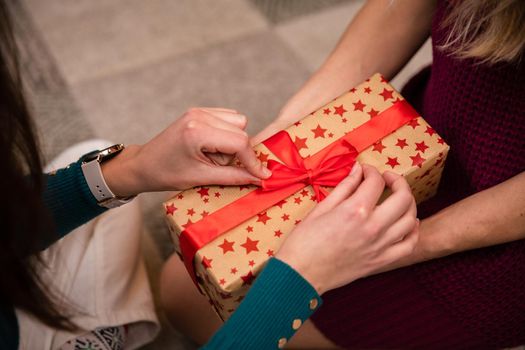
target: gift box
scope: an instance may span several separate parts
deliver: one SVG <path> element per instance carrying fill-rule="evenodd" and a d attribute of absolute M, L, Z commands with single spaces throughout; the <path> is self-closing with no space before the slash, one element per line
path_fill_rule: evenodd
<path fill-rule="evenodd" d="M 306 117 L 254 147 L 257 157 L 272 170 L 273 175 L 261 186 L 203 186 L 181 192 L 163 205 L 176 250 L 182 258 L 198 288 L 207 296 L 221 318 L 225 320 L 231 315 L 242 300 L 257 275 L 293 229 L 330 190 L 349 173 L 356 159 L 361 163 L 375 166 L 381 172 L 388 170 L 398 173 L 406 178 L 418 203 L 435 195 L 449 147 L 445 142 L 379 73 Z"/>

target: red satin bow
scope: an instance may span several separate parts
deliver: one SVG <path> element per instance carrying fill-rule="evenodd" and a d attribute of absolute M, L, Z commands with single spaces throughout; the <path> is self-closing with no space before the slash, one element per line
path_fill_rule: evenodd
<path fill-rule="evenodd" d="M 319 202 L 327 196 L 328 192 L 320 186 L 335 187 L 340 181 L 346 177 L 353 166 L 358 155 L 357 150 L 349 143 L 344 140 L 343 145 L 347 148 L 346 152 L 337 154 L 327 154 L 318 160 L 313 164 L 307 165 L 301 156 L 287 132 L 281 131 L 270 138 L 265 143 L 279 144 L 279 149 L 287 151 L 284 164 L 273 160 L 268 160 L 268 168 L 272 171 L 272 175 L 269 179 L 263 180 L 261 185 L 263 190 L 270 191 L 285 188 L 300 183 L 307 185 L 311 185 L 314 189 L 316 201 Z"/>

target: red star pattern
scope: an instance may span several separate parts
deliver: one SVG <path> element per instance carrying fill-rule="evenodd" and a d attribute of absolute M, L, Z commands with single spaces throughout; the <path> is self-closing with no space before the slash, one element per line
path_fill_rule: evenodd
<path fill-rule="evenodd" d="M 253 267 L 255 264 L 254 260 L 250 260 L 248 264 L 250 267 Z"/>
<path fill-rule="evenodd" d="M 391 158 L 392 157 L 388 157 L 388 161 L 384 164 L 389 165 L 393 168 L 395 168 L 395 166 L 400 165 L 400 164 L 397 159 L 397 157 Z"/>
<path fill-rule="evenodd" d="M 226 282 L 227 281 L 223 278 L 221 278 L 219 282 L 220 285 L 224 285 Z M 222 296 L 227 294 L 225 294 L 221 293 L 221 298 L 223 299 L 227 299 L 227 297 Z M 231 295 L 230 296 L 231 298 Z"/>
<path fill-rule="evenodd" d="M 345 112 L 347 112 L 346 108 L 345 110 L 343 106 L 344 105 L 339 105 L 341 106 L 335 106 L 334 108 L 335 112 L 333 113 L 342 117 Z"/>
<path fill-rule="evenodd" d="M 174 213 L 178 208 L 177 209 L 173 203 L 170 203 L 170 204 L 166 206 L 166 215 L 172 215 L 172 217 Z"/>
<path fill-rule="evenodd" d="M 279 238 L 283 233 L 282 234 L 281 230 L 277 230 L 275 231 L 274 232 L 274 236 Z"/>
<path fill-rule="evenodd" d="M 334 135 L 331 131 L 328 135 L 329 138 L 333 138 Z"/>
<path fill-rule="evenodd" d="M 202 266 L 206 269 L 210 268 L 212 267 L 211 262 L 212 264 L 213 259 L 209 259 L 204 256 L 203 255 L 202 262 Z"/>
<path fill-rule="evenodd" d="M 231 268 L 230 271 L 231 274 L 236 274 L 238 272 L 237 268 L 233 267 L 235 268 Z"/>
<path fill-rule="evenodd" d="M 295 197 L 294 199 L 294 203 L 296 204 L 300 204 L 302 201 L 303 200 L 299 197 Z"/>
<path fill-rule="evenodd" d="M 267 162 L 268 160 L 269 154 L 266 154 L 262 152 L 256 157 L 262 162 Z"/>
<path fill-rule="evenodd" d="M 191 209 L 187 209 L 187 214 L 188 216 L 192 216 L 196 213 L 195 212 L 193 208 L 189 208 Z"/>
<path fill-rule="evenodd" d="M 215 192 L 214 195 L 216 198 L 220 198 L 221 194 L 220 192 Z"/>
<path fill-rule="evenodd" d="M 420 126 L 419 122 L 417 118 L 413 119 L 406 124 L 406 125 L 410 126 L 414 129 L 418 126 Z"/>
<path fill-rule="evenodd" d="M 207 196 L 209 196 L 209 188 L 201 187 L 203 188 L 201 188 L 197 191 L 196 192 L 200 194 L 201 198 Z"/>
<path fill-rule="evenodd" d="M 188 219 L 187 223 L 182 225 L 185 229 L 194 223 L 194 222 L 191 221 L 191 219 Z"/>
<path fill-rule="evenodd" d="M 246 242 L 240 245 L 246 249 L 246 254 L 248 254 L 252 252 L 253 251 L 259 251 L 257 245 L 259 241 L 257 240 L 252 240 L 248 237 L 247 236 Z"/>
<path fill-rule="evenodd" d="M 429 126 L 427 126 L 425 133 L 426 133 L 430 136 L 434 135 L 436 133 L 434 129 Z"/>
<path fill-rule="evenodd" d="M 208 212 L 204 210 L 200 213 L 201 217 L 205 218 L 203 217 L 205 217 L 210 214 L 208 213 L 210 212 Z"/>
<path fill-rule="evenodd" d="M 388 82 L 384 76 L 382 75 L 380 75 L 381 82 L 385 83 L 389 83 Z"/>
<path fill-rule="evenodd" d="M 296 219 L 294 225 L 298 225 L 301 221 L 299 218 L 297 221 Z"/>
<path fill-rule="evenodd" d="M 240 191 L 244 190 L 245 189 L 250 189 L 250 185 L 240 185 L 239 187 Z"/>
<path fill-rule="evenodd" d="M 282 206 L 288 202 L 286 200 L 282 200 L 277 203 L 275 205 L 282 209 Z"/>
<path fill-rule="evenodd" d="M 439 137 L 437 141 L 439 144 L 444 145 L 445 143 L 444 139 L 440 137 Z"/>
<path fill-rule="evenodd" d="M 179 193 L 177 196 L 178 199 L 183 199 L 184 197 L 182 193 Z"/>
<path fill-rule="evenodd" d="M 321 127 L 319 123 L 316 128 L 311 130 L 314 134 L 314 139 L 319 137 L 324 138 L 326 138 L 325 137 L 324 133 L 328 130 Z"/>
<path fill-rule="evenodd" d="M 274 251 L 270 249 L 268 249 L 266 253 L 268 256 L 269 257 L 275 256 L 274 255 Z"/>
<path fill-rule="evenodd" d="M 373 151 L 378 151 L 376 152 L 382 153 L 382 149 L 383 151 L 386 147 L 382 144 L 382 141 L 380 141 L 376 142 L 373 146 Z"/>
<path fill-rule="evenodd" d="M 359 100 L 355 103 L 353 103 L 354 107 L 354 111 L 364 111 L 364 107 L 366 107 L 365 103 L 364 105 L 361 100 Z"/>
<path fill-rule="evenodd" d="M 309 191 L 305 189 L 304 189 L 299 193 L 304 197 L 305 197 L 309 195 Z"/>
<path fill-rule="evenodd" d="M 370 108 L 372 109 L 368 112 L 367 112 L 370 116 L 372 118 L 376 117 L 379 113 L 379 111 L 374 110 L 376 109 Z"/>
<path fill-rule="evenodd" d="M 397 141 L 396 146 L 400 147 L 402 149 L 405 147 L 409 146 L 408 145 L 406 141 L 406 139 L 397 139 Z"/>
<path fill-rule="evenodd" d="M 289 214 L 283 214 L 281 217 L 283 221 L 288 221 L 289 219 Z"/>
<path fill-rule="evenodd" d="M 223 243 L 218 246 L 223 250 L 223 254 L 225 254 L 230 251 L 233 252 L 234 252 L 233 246 L 235 242 L 231 242 L 226 239 L 224 239 Z"/>
<path fill-rule="evenodd" d="M 381 95 L 384 99 L 384 101 L 386 101 L 391 98 L 393 98 L 393 91 L 391 90 L 387 90 L 385 87 L 382 92 L 378 95 Z"/>
<path fill-rule="evenodd" d="M 203 198 L 203 202 L 206 203 L 210 202 L 209 201 L 209 199 L 210 198 L 207 197 Z"/>
<path fill-rule="evenodd" d="M 251 226 L 247 226 L 246 229 L 247 232 L 253 232 L 253 227 Z"/>
<path fill-rule="evenodd" d="M 252 284 L 255 277 L 252 272 L 253 271 L 249 271 L 247 275 L 241 276 L 242 282 L 243 280 L 243 286 L 246 285 L 250 285 Z"/>
<path fill-rule="evenodd" d="M 345 123 L 347 122 L 347 119 L 346 118 L 342 118 L 342 122 Z"/>
<path fill-rule="evenodd" d="M 425 152 L 425 150 L 429 148 L 425 143 L 424 141 L 423 141 L 419 143 L 417 142 L 415 143 L 416 147 L 415 148 L 416 151 L 419 151 L 423 153 Z"/>
<path fill-rule="evenodd" d="M 298 151 L 304 148 L 307 149 L 308 147 L 306 144 L 307 138 L 301 138 L 297 136 L 296 135 L 294 143 Z"/>
<path fill-rule="evenodd" d="M 257 221 L 257 222 L 261 222 L 265 225 L 267 224 L 265 223 L 271 219 L 272 218 L 267 215 L 267 212 L 263 212 L 256 215 L 258 216 Z"/>
<path fill-rule="evenodd" d="M 297 127 L 300 125 L 301 125 L 301 121 L 298 121 L 293 124 Z"/>
<path fill-rule="evenodd" d="M 364 90 L 365 93 L 370 94 L 372 90 L 371 89 L 370 87 L 365 87 Z"/>
<path fill-rule="evenodd" d="M 330 109 L 328 108 L 324 109 L 323 110 L 323 114 L 328 115 L 330 114 Z"/>
<path fill-rule="evenodd" d="M 415 156 L 410 156 L 410 157 L 412 160 L 412 164 L 413 166 L 417 166 L 421 168 L 422 163 L 425 161 L 425 158 L 421 157 L 422 156 L 418 153 L 417 152 Z"/>

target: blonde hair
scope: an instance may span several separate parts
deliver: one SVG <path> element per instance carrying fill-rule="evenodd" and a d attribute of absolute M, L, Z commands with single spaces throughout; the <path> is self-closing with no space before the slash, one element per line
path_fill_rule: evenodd
<path fill-rule="evenodd" d="M 459 58 L 472 58 L 479 59 L 481 63 L 494 64 L 500 62 L 508 62 L 520 60 L 525 46 L 525 0 L 455 0 L 451 2 L 452 8 L 449 14 L 444 20 L 443 25 L 450 28 L 449 34 L 441 48 Z"/>

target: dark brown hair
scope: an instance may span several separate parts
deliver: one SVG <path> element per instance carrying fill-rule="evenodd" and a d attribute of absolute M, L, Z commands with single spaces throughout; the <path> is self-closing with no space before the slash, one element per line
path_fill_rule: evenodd
<path fill-rule="evenodd" d="M 28 312 L 47 325 L 55 328 L 68 329 L 75 329 L 75 327 L 64 314 L 59 311 L 53 295 L 43 284 L 38 272 L 43 263 L 38 254 L 38 235 L 53 230 L 51 219 L 42 201 L 43 182 L 41 157 L 31 117 L 24 97 L 18 59 L 18 52 L 13 33 L 8 7 L 4 0 L 0 0 L 0 159 L 2 166 L 0 173 L 0 250 L 0 303 L 8 307 L 17 307 Z"/>

